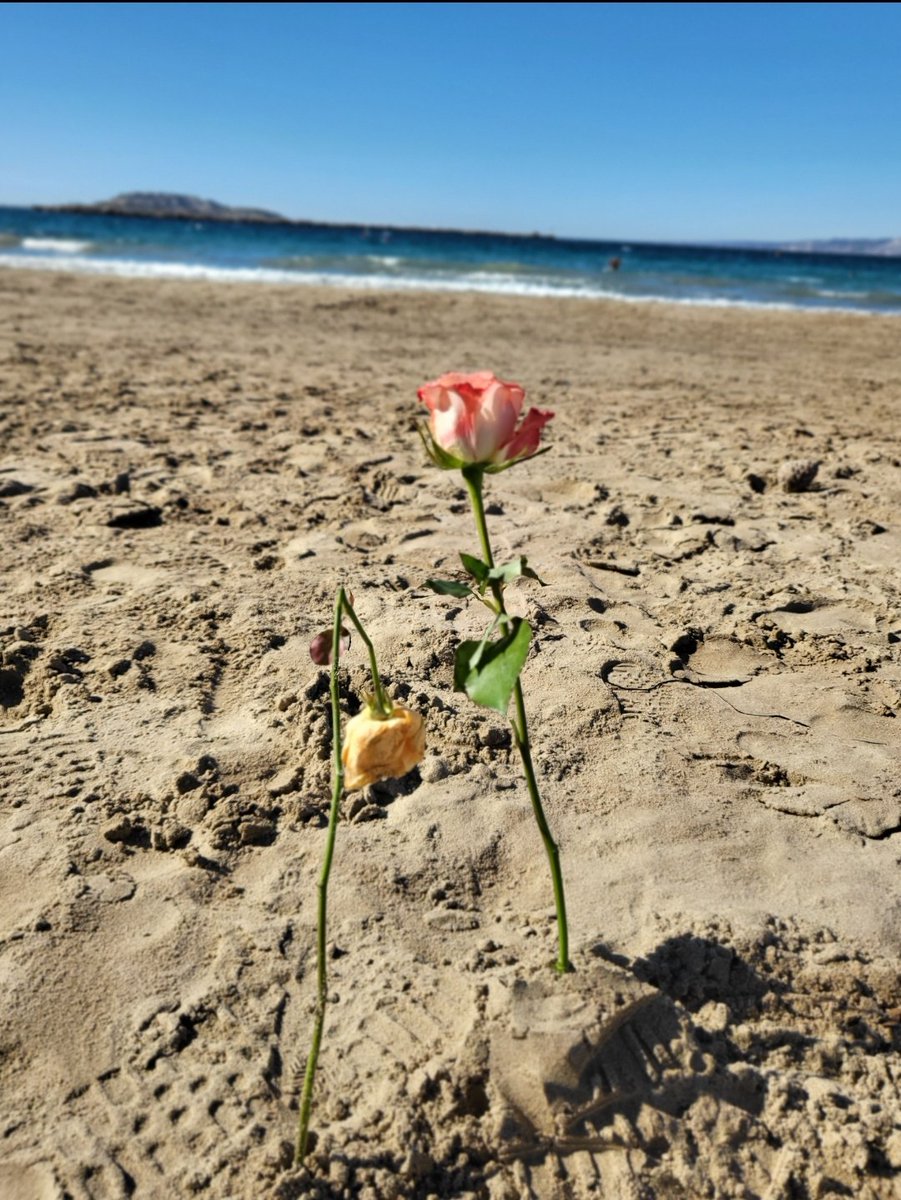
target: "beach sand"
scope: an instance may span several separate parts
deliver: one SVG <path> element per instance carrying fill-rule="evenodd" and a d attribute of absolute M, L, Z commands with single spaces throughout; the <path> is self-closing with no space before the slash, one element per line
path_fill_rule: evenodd
<path fill-rule="evenodd" d="M 901 326 L 891 318 L 579 301 L 133 281 L 9 271 L 0 272 L 0 650 L 0 1195 L 6 1200 L 296 1196 L 558 1198 L 897 1196 L 901 1175 L 900 956 L 901 942 Z M 460 478 L 430 466 L 414 430 L 417 386 L 446 370 L 479 368 L 522 382 L 529 402 L 556 410 L 546 455 L 488 481 L 489 522 L 499 558 L 525 552 L 547 586 L 517 581 L 508 601 L 536 630 L 523 678 L 543 796 L 563 858 L 576 974 L 557 980 L 551 878 L 504 720 L 452 692 L 453 646 L 483 629 L 479 607 L 429 593 L 424 579 L 458 574 L 458 550 L 479 551 Z M 341 584 L 352 588 L 393 696 L 426 715 L 429 747 L 420 771 L 345 799 L 331 891 L 331 996 L 312 1124 L 318 1140 L 307 1172 L 289 1167 L 315 988 L 315 896 L 329 795 L 327 676 L 307 655 Z M 366 656 L 356 640 L 344 673 L 349 712 L 367 685 Z M 788 492 L 779 480 L 787 462 L 820 463 L 808 490 Z"/>

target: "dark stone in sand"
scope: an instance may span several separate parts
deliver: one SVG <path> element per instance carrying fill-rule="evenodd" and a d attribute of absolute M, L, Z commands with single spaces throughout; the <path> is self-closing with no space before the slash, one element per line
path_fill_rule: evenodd
<path fill-rule="evenodd" d="M 139 529 L 155 527 L 162 524 L 162 512 L 158 506 L 146 505 L 131 505 L 127 507 L 117 508 L 112 511 L 106 522 L 109 527 L 124 529 Z"/>
<path fill-rule="evenodd" d="M 0 482 L 0 498 L 9 498 L 29 493 L 34 490 L 33 486 L 24 483 L 15 479 Z"/>
<path fill-rule="evenodd" d="M 96 498 L 98 494 L 97 489 L 90 485 L 83 482 L 76 482 L 71 489 L 62 493 L 57 496 L 57 503 L 63 505 L 68 505 L 79 499 Z"/>

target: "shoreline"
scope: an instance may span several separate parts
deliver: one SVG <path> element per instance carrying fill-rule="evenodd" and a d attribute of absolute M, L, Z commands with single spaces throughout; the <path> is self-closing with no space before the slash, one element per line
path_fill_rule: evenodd
<path fill-rule="evenodd" d="M 504 296 L 263 287 L 0 269 L 0 526 L 8 554 L 0 611 L 0 943 L 9 1113 L 0 1190 L 43 1196 L 120 1194 L 124 1170 L 139 1193 L 281 1200 L 299 1195 L 520 1196 L 526 1183 L 544 1200 L 634 1193 L 733 1196 L 737 1177 L 754 1194 L 815 1193 L 823 1179 L 870 1200 L 901 1174 L 901 1083 L 890 1061 L 898 1042 L 901 651 L 901 358 L 895 325 L 851 316 Z M 536 632 L 523 680 L 543 798 L 563 863 L 576 974 L 545 988 L 554 942 L 549 879 L 504 720 L 453 692 L 452 646 L 482 633 L 480 613 L 429 594 L 422 581 L 454 572 L 476 539 L 458 477 L 428 465 L 415 432 L 417 386 L 449 369 L 482 369 L 525 385 L 527 403 L 554 410 L 546 454 L 488 481 L 491 533 L 499 559 L 525 553 L 547 587 L 518 582 L 508 599 Z M 374 643 L 389 692 L 426 716 L 428 754 L 418 774 L 346 800 L 331 883 L 333 991 L 313 1125 L 319 1138 L 308 1177 L 288 1168 L 314 988 L 315 893 L 329 792 L 327 688 L 307 649 L 346 584 Z M 784 491 L 780 469 L 813 459 L 820 467 L 807 491 Z M 353 645 L 345 663 L 348 696 L 366 689 L 365 656 Z"/>
<path fill-rule="evenodd" d="M 529 290 L 524 286 L 515 285 L 508 288 L 475 286 L 469 281 L 437 283 L 433 281 L 403 280 L 385 276 L 346 275 L 335 277 L 334 282 L 324 273 L 311 273 L 310 278 L 301 278 L 301 273 L 265 267 L 225 268 L 187 264 L 141 263 L 137 260 L 122 260 L 122 270 L 112 269 L 110 263 L 86 258 L 76 266 L 53 258 L 17 259 L 0 251 L 0 271 L 43 272 L 146 282 L 202 282 L 253 287 L 298 288 L 323 288 L 353 292 L 422 295 L 469 295 L 501 298 L 621 303 L 636 306 L 659 305 L 701 309 L 753 311 L 776 313 L 898 318 L 901 313 L 869 308 L 743 300 L 703 299 L 645 296 L 602 292 L 587 294 L 579 289 Z"/>

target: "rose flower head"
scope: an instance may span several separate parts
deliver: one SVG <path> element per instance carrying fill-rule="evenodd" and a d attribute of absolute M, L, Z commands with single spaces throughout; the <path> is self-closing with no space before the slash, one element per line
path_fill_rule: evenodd
<path fill-rule="evenodd" d="M 396 704 L 388 716 L 380 715 L 377 709 L 367 705 L 360 713 L 348 721 L 345 730 L 342 757 L 345 773 L 344 786 L 349 791 L 361 789 L 368 785 L 382 780 L 402 777 L 422 760 L 425 750 L 425 731 L 421 715 Z"/>
<path fill-rule="evenodd" d="M 471 464 L 482 464 L 488 471 L 497 472 L 538 453 L 542 428 L 555 414 L 532 407 L 518 425 L 525 393 L 521 385 L 500 380 L 488 371 L 466 374 L 451 372 L 421 386 L 417 394 L 430 413 L 426 447 L 436 464 L 445 469 L 458 468 Z"/>

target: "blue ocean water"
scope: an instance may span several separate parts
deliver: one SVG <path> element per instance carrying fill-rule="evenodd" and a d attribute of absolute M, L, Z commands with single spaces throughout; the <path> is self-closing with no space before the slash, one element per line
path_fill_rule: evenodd
<path fill-rule="evenodd" d="M 608 297 L 628 300 L 873 312 L 901 314 L 901 258 L 894 258 L 561 239 L 549 237 L 347 226 L 258 224 L 234 222 L 172 220 L 48 212 L 0 207 L 0 265 L 140 277 L 199 278 L 279 284 L 334 284 L 360 288 L 465 291 L 545 296 Z"/>

